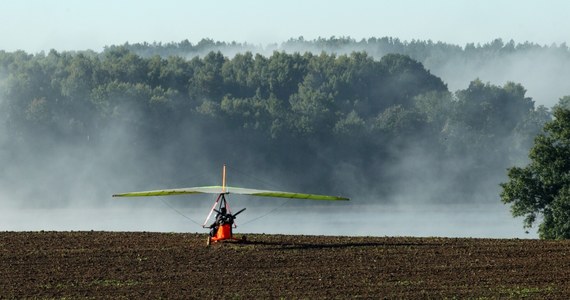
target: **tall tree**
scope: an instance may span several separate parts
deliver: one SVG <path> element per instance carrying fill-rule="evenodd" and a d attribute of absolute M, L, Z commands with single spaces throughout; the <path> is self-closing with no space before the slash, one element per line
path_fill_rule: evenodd
<path fill-rule="evenodd" d="M 529 155 L 531 162 L 525 167 L 513 167 L 508 170 L 509 181 L 501 184 L 502 189 L 501 198 L 504 203 L 511 205 L 511 212 L 514 217 L 524 217 L 524 227 L 528 228 L 532 226 L 537 219 L 543 220 L 538 229 L 540 237 L 546 239 L 570 239 L 570 110 L 559 107 L 554 110 L 554 120 L 544 125 L 544 132 L 536 138 Z"/>

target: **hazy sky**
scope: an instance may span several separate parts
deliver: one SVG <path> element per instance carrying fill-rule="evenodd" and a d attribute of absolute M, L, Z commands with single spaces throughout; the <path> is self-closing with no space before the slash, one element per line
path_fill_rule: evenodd
<path fill-rule="evenodd" d="M 306 39 L 313 39 L 318 37 L 349 36 L 356 39 L 389 36 L 406 40 L 417 39 L 449 42 L 463 46 L 468 42 L 485 43 L 499 37 L 507 41 L 513 39 L 517 42 L 529 41 L 541 44 L 569 42 L 570 20 L 567 16 L 570 11 L 570 1 L 564 0 L 534 1 L 512 0 L 419 0 L 377 1 L 313 0 L 268 1 L 258 0 L 203 0 L 199 1 L 91 0 L 1 0 L 0 5 L 0 50 L 12 51 L 20 49 L 30 52 L 53 49 L 60 50 L 101 50 L 106 45 L 142 42 L 177 42 L 187 39 L 194 44 L 204 37 L 227 42 L 234 41 L 265 45 L 271 43 L 280 43 L 290 38 L 302 36 Z"/>

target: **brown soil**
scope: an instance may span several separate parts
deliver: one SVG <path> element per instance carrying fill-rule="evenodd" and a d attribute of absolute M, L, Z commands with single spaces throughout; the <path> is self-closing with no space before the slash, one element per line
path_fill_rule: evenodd
<path fill-rule="evenodd" d="M 570 241 L 564 241 L 375 237 L 342 237 L 263 235 L 250 235 L 246 243 L 218 243 L 206 248 L 206 234 L 97 232 L 0 232 L 0 298 L 169 298 L 233 298 L 384 298 L 522 298 L 570 299 Z"/>

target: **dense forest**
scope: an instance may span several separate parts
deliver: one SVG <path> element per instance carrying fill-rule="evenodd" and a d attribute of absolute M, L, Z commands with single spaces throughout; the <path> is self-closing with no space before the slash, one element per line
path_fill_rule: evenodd
<path fill-rule="evenodd" d="M 391 37 L 371 38 L 358 40 L 348 37 L 334 37 L 313 39 L 308 41 L 302 37 L 293 38 L 280 44 L 258 45 L 233 42 L 229 43 L 203 39 L 197 43 L 193 44 L 187 40 L 176 43 L 138 43 L 107 47 L 111 49 L 117 47 L 125 47 L 144 58 L 159 55 L 165 57 L 175 55 L 190 59 L 196 56 L 204 56 L 211 51 L 219 51 L 230 58 L 239 53 L 251 52 L 269 56 L 275 51 L 293 54 L 297 52 L 326 53 L 340 55 L 356 52 L 365 52 L 376 60 L 380 60 L 385 54 L 403 54 L 423 64 L 425 68 L 443 80 L 451 91 L 463 89 L 475 78 L 498 85 L 511 81 L 523 84 L 537 102 L 550 107 L 555 105 L 560 96 L 570 94 L 570 85 L 567 80 L 570 76 L 570 51 L 566 44 L 541 45 L 529 42 L 516 43 L 512 40 L 506 42 L 501 39 L 496 39 L 487 43 L 469 43 L 463 46 L 439 42 L 417 40 L 405 41 Z"/>
<path fill-rule="evenodd" d="M 99 53 L 92 51 L 36 53 L 0 51 L 0 161 L 4 167 L 0 172 L 0 186 L 4 199 L 20 199 L 12 205 L 65 205 L 80 202 L 85 198 L 104 198 L 117 191 L 217 184 L 221 163 L 228 163 L 236 178 L 229 184 L 253 187 L 348 195 L 356 201 L 431 201 L 448 202 L 498 201 L 498 183 L 505 179 L 507 166 L 526 164 L 529 147 L 545 122 L 551 119 L 549 108 L 535 105 L 522 84 L 510 82 L 497 85 L 475 78 L 464 88 L 452 91 L 445 82 L 424 66 L 436 62 L 461 57 L 472 62 L 483 59 L 495 59 L 505 51 L 557 51 L 568 56 L 568 50 L 562 46 L 544 47 L 531 44 L 469 45 L 464 48 L 440 43 L 424 42 L 403 43 L 395 39 L 370 39 L 362 42 L 334 38 L 307 42 L 301 38 L 288 41 L 267 54 L 260 53 L 254 45 L 205 41 L 193 45 L 187 41 L 168 44 L 142 44 L 111 46 Z"/>

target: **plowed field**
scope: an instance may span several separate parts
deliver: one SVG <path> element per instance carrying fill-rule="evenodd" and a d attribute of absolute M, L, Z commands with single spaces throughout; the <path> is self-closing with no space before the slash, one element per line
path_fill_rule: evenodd
<path fill-rule="evenodd" d="M 570 299 L 570 242 L 564 241 L 381 237 L 337 237 L 315 236 L 249 235 L 247 243 L 218 243 L 206 248 L 206 234 L 98 232 L 0 232 L 0 298 L 127 298 L 131 299 L 150 298 L 186 299 L 191 298 L 310 298 L 453 298 L 527 298 Z"/>

